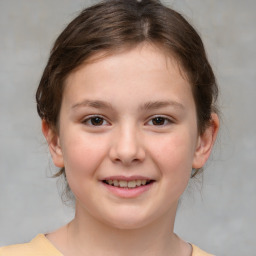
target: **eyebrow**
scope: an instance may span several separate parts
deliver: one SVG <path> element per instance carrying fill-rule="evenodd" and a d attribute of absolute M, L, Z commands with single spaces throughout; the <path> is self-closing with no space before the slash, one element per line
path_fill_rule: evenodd
<path fill-rule="evenodd" d="M 73 105 L 72 108 L 72 109 L 80 107 L 90 107 L 100 109 L 113 109 L 112 105 L 109 103 L 104 101 L 98 100 L 83 100 L 83 101 Z"/>
<path fill-rule="evenodd" d="M 184 108 L 184 106 L 180 103 L 175 101 L 169 100 L 165 101 L 150 101 L 143 104 L 139 107 L 139 110 L 142 111 L 154 110 L 162 108 L 171 106 L 172 107 L 183 110 Z M 111 103 L 106 102 L 101 100 L 87 100 L 87 99 L 73 105 L 72 108 L 72 109 L 80 107 L 90 107 L 98 109 L 114 109 Z"/>
<path fill-rule="evenodd" d="M 166 107 L 171 107 L 169 106 L 179 109 L 184 110 L 185 107 L 180 103 L 175 101 L 169 100 L 165 101 L 153 101 L 147 102 L 141 106 L 140 107 L 139 109 L 142 110 L 153 110 Z"/>

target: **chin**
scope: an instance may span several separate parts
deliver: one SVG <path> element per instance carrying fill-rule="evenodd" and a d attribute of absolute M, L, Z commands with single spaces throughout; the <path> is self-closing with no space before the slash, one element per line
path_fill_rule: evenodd
<path fill-rule="evenodd" d="M 150 225 L 150 223 L 154 222 L 154 218 L 151 216 L 146 215 L 141 213 L 134 212 L 130 214 L 127 214 L 127 212 L 125 213 L 121 213 L 109 216 L 105 216 L 104 220 L 102 219 L 107 225 L 113 228 L 124 230 L 130 230 L 139 229 L 144 227 L 148 225 Z"/>
<path fill-rule="evenodd" d="M 108 225 L 114 228 L 122 230 L 133 230 L 142 228 L 146 226 L 147 226 L 148 223 L 146 221 L 132 220 L 121 220 L 119 221 L 115 220 L 115 221 L 110 223 L 108 220 Z"/>

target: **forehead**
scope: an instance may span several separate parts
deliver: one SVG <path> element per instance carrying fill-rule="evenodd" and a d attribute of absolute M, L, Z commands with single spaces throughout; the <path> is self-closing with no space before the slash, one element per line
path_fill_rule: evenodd
<path fill-rule="evenodd" d="M 102 57 L 102 55 L 83 65 L 71 74 L 67 79 L 63 97 L 62 108 L 64 112 L 71 112 L 78 109 L 83 109 L 79 107 L 88 107 L 96 109 L 108 109 L 117 113 L 133 113 L 134 116 L 142 110 L 149 109 L 147 104 L 151 105 L 150 109 L 154 109 L 166 106 L 171 106 L 177 109 L 192 109 L 194 112 L 195 106 L 190 84 L 182 75 L 180 68 L 175 58 L 171 56 L 166 56 L 165 53 L 158 49 L 149 45 L 144 45 L 139 47 L 123 52 Z"/>
<path fill-rule="evenodd" d="M 132 69 L 132 67 L 136 65 L 140 65 L 140 67 L 144 67 L 144 71 L 149 72 L 152 68 L 170 72 L 173 71 L 177 74 L 181 76 L 185 80 L 189 82 L 188 77 L 177 56 L 166 48 L 159 44 L 144 42 L 135 45 L 124 45 L 117 49 L 102 50 L 96 53 L 89 57 L 80 65 L 71 72 L 67 77 L 65 81 L 65 86 L 72 83 L 70 82 L 78 73 L 82 74 L 81 70 L 86 68 L 87 73 L 94 73 L 98 72 L 98 76 L 103 75 L 101 70 L 106 70 L 106 66 L 110 67 L 111 66 L 120 65 L 124 68 L 131 71 L 135 74 L 143 71 L 143 68 L 137 69 Z M 121 57 L 125 56 L 125 58 Z"/>
<path fill-rule="evenodd" d="M 160 94 L 164 94 L 168 91 L 172 90 L 172 94 L 180 97 L 182 93 L 187 94 L 186 90 L 191 91 L 191 87 L 182 70 L 176 58 L 155 46 L 150 44 L 140 44 L 137 47 L 115 53 L 101 52 L 93 56 L 69 75 L 66 81 L 64 93 L 64 97 L 74 98 L 80 98 L 93 93 L 94 97 L 105 95 L 106 98 L 108 95 L 113 98 L 118 92 L 118 97 L 132 96 L 134 97 L 139 94 L 145 96 L 155 97 Z"/>

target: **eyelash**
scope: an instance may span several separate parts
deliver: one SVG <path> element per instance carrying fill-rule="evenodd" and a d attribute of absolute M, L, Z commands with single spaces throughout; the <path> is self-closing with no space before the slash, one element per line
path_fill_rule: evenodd
<path fill-rule="evenodd" d="M 152 124 L 150 125 L 154 126 L 165 126 L 170 124 L 174 122 L 171 120 L 171 119 L 164 116 L 158 115 L 160 116 L 155 116 L 151 118 L 150 119 L 147 123 L 151 122 Z M 153 124 L 153 120 L 157 121 L 155 120 L 160 119 L 160 121 L 164 121 L 164 123 L 162 124 L 157 124 L 159 125 L 155 124 L 156 125 Z"/>
<path fill-rule="evenodd" d="M 100 126 L 109 125 L 109 122 L 105 120 L 105 118 L 99 115 L 94 115 L 96 116 L 90 116 L 85 119 L 82 123 L 87 125 L 90 126 Z M 152 123 L 149 125 L 154 126 L 165 126 L 174 122 L 169 118 L 162 116 L 158 115 L 160 116 L 155 116 L 150 118 L 150 120 L 145 123 L 147 124 Z M 158 124 L 154 124 L 153 122 L 155 121 L 162 121 L 165 123 Z M 94 118 L 94 121 L 99 122 L 99 125 L 96 124 L 96 125 L 92 123 L 92 121 Z M 95 120 L 98 119 L 98 121 Z"/>
<path fill-rule="evenodd" d="M 96 116 L 90 116 L 86 118 L 86 119 L 82 121 L 82 123 L 87 125 L 90 126 L 96 126 L 94 127 L 99 126 L 108 125 L 109 123 L 109 122 L 105 120 L 105 118 L 99 115 L 94 115 Z M 92 120 L 95 119 L 93 120 L 97 119 L 101 119 L 99 120 L 103 122 L 104 123 L 104 122 L 107 124 L 102 124 L 102 122 L 100 125 L 96 125 L 92 124 Z"/>

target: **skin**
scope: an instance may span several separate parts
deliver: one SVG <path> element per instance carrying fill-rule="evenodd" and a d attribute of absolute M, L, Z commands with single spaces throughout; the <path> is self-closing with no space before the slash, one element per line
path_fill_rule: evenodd
<path fill-rule="evenodd" d="M 198 134 L 195 104 L 190 85 L 174 58 L 165 54 L 157 48 L 148 44 L 142 44 L 133 49 L 109 56 L 84 65 L 69 75 L 65 87 L 60 114 L 58 135 L 43 120 L 42 129 L 48 143 L 54 164 L 58 167 L 65 166 L 68 183 L 76 198 L 76 212 L 74 220 L 64 227 L 48 235 L 48 239 L 65 255 L 191 255 L 191 246 L 173 233 L 174 222 L 178 202 L 188 183 L 192 168 L 201 168 L 208 159 L 217 134 L 219 123 L 217 115 L 213 113 L 210 125 L 203 134 Z M 133 197 L 126 198 L 111 192 L 102 181 L 107 177 L 117 175 L 127 177 L 139 175 L 154 181 L 148 190 Z"/>

